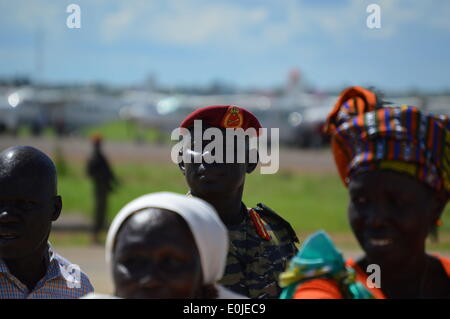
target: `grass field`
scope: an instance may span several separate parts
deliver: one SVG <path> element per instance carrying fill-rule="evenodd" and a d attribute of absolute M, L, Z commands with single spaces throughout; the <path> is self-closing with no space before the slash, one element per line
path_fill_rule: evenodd
<path fill-rule="evenodd" d="M 254 206 L 261 201 L 272 208 L 289 221 L 300 236 L 304 238 L 305 234 L 321 229 L 346 237 L 352 237 L 347 221 L 346 212 L 348 197 L 346 190 L 339 179 L 335 174 L 315 174 L 288 172 L 282 172 L 272 175 L 250 174 L 247 178 L 244 195 L 244 202 L 249 206 Z M 174 164 L 156 164 L 149 162 L 148 164 L 136 163 L 128 163 L 113 167 L 122 185 L 110 196 L 108 216 L 110 222 L 118 210 L 131 200 L 146 193 L 160 191 L 172 191 L 184 194 L 187 190 L 184 178 Z M 63 196 L 64 210 L 65 214 L 78 213 L 91 216 L 93 202 L 91 184 L 84 174 L 84 167 L 79 163 L 67 163 L 64 173 L 59 176 L 59 192 Z M 448 239 L 450 235 L 450 209 L 448 205 L 443 219 L 444 223 L 440 231 L 442 238 Z M 447 240 L 441 241 L 437 248 L 450 250 L 450 244 Z M 85 242 L 81 237 L 74 241 Z"/>
<path fill-rule="evenodd" d="M 91 127 L 87 127 L 77 132 L 78 135 L 88 138 L 94 134 L 99 134 L 107 140 L 125 142 L 123 141 L 128 141 L 132 142 L 138 140 L 144 142 L 148 142 L 152 143 L 157 142 L 170 142 L 170 138 L 169 134 L 160 132 L 158 130 L 150 128 L 145 128 L 141 127 L 135 123 L 120 120 Z M 28 137 L 32 135 L 31 128 L 28 126 L 21 126 L 18 130 L 18 137 Z M 53 137 L 56 135 L 55 130 L 51 127 L 45 127 L 40 134 L 45 137 Z"/>
<path fill-rule="evenodd" d="M 154 129 L 148 128 L 143 128 L 134 123 L 123 121 L 118 121 L 114 122 L 108 123 L 95 127 L 87 128 L 81 132 L 83 136 L 88 137 L 95 133 L 101 134 L 106 140 L 117 141 L 132 141 L 139 140 L 145 142 L 169 142 L 170 138 L 169 134 L 165 134 L 158 131 Z"/>
<path fill-rule="evenodd" d="M 249 206 L 253 206 L 262 201 L 277 211 L 292 223 L 295 229 L 312 230 L 324 225 L 331 231 L 340 231 L 346 228 L 345 210 L 347 195 L 339 180 L 336 176 L 319 175 L 310 175 L 282 172 L 275 175 L 262 175 L 258 174 L 248 175 L 244 195 L 244 202 Z M 184 194 L 187 190 L 183 175 L 174 164 L 129 164 L 115 167 L 121 186 L 110 196 L 109 220 L 125 203 L 138 196 L 149 192 L 162 191 L 172 191 Z M 80 165 L 69 165 L 66 169 L 66 173 L 59 177 L 59 190 L 64 199 L 64 211 L 90 213 L 92 205 L 91 184 L 84 174 L 84 168 Z"/>

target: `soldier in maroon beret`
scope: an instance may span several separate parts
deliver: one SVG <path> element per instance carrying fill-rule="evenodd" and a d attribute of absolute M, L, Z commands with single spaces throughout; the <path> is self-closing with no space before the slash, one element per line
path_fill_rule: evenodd
<path fill-rule="evenodd" d="M 278 298 L 281 290 L 278 284 L 278 276 L 286 269 L 286 264 L 297 252 L 295 242 L 299 242 L 290 224 L 268 207 L 260 203 L 255 208 L 248 208 L 242 201 L 245 180 L 246 174 L 252 173 L 256 169 L 258 162 L 257 151 L 252 149 L 250 141 L 260 135 L 261 126 L 258 120 L 249 110 L 233 105 L 220 105 L 201 108 L 193 112 L 181 123 L 180 127 L 189 130 L 189 135 L 194 137 L 184 152 L 188 152 L 191 157 L 184 156 L 178 165 L 185 176 L 191 195 L 198 197 L 208 202 L 216 209 L 229 232 L 230 244 L 225 274 L 220 283 L 231 290 L 251 298 Z M 208 155 L 217 155 L 218 149 L 211 150 L 207 145 L 209 141 L 204 139 L 205 133 L 210 128 L 222 131 L 222 136 L 213 135 L 215 139 L 223 139 L 215 142 L 221 142 L 223 161 L 216 160 L 212 162 L 205 159 Z M 239 141 L 239 136 L 236 132 L 252 131 L 243 139 L 244 161 L 239 161 L 239 143 L 233 143 L 233 147 L 228 147 L 226 135 L 232 130 L 238 137 L 233 139 Z M 200 122 L 202 132 L 194 132 Z M 235 161 L 228 161 L 229 152 L 233 152 L 230 157 Z M 257 154 L 252 162 L 252 152 Z M 202 136 L 200 141 L 195 136 Z M 186 162 L 187 157 L 193 159 Z"/>

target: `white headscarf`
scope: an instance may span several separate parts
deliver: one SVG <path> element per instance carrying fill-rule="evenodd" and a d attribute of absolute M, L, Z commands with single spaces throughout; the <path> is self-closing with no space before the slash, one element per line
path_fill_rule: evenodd
<path fill-rule="evenodd" d="M 187 223 L 193 235 L 200 256 L 203 274 L 203 278 L 204 284 L 213 284 L 222 278 L 224 271 L 228 249 L 228 235 L 227 230 L 213 207 L 206 202 L 198 198 L 189 196 L 166 192 L 161 192 L 144 195 L 132 201 L 120 210 L 114 219 L 109 229 L 106 240 L 106 262 L 112 271 L 112 257 L 117 234 L 124 221 L 133 214 L 148 208 L 156 208 L 170 210 L 180 215 Z"/>

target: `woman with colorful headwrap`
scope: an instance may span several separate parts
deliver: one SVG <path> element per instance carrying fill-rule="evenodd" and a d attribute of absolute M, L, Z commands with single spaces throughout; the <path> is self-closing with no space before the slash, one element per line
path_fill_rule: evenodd
<path fill-rule="evenodd" d="M 450 195 L 450 125 L 448 117 L 428 115 L 411 106 L 385 106 L 373 92 L 360 87 L 352 87 L 343 91 L 327 120 L 326 129 L 332 140 L 332 149 L 339 173 L 350 194 L 348 217 L 354 234 L 365 253 L 361 259 L 344 261 L 326 234 L 320 231 L 307 240 L 298 254 L 292 261 L 289 269 L 281 277 L 281 285 L 285 287 L 281 298 L 309 299 L 360 298 L 450 298 L 450 260 L 441 256 L 427 254 L 425 250 L 426 237 L 440 224 L 440 219 Z M 367 269 L 378 270 L 378 282 L 368 278 Z"/>
<path fill-rule="evenodd" d="M 226 289 L 216 283 L 223 275 L 228 248 L 228 238 L 227 231 L 213 207 L 201 199 L 167 192 L 161 192 L 142 196 L 130 202 L 115 217 L 109 229 L 106 242 L 106 260 L 111 270 L 115 288 L 114 295 L 120 298 L 130 298 L 147 299 L 151 298 L 164 299 L 206 298 L 237 299 L 245 298 Z M 86 298 L 103 298 L 106 296 L 98 295 Z"/>

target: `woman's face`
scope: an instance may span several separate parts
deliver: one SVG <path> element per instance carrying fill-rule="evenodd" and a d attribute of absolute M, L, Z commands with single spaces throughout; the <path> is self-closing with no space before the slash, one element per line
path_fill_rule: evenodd
<path fill-rule="evenodd" d="M 185 221 L 174 212 L 153 208 L 133 214 L 122 226 L 117 237 L 113 257 L 113 274 L 117 296 L 123 298 L 156 299 L 181 298 L 195 298 L 202 287 L 202 272 L 199 254 L 191 232 Z"/>
<path fill-rule="evenodd" d="M 412 257 L 417 254 L 424 253 L 426 238 L 442 211 L 445 205 L 440 202 L 434 192 L 424 184 L 410 176 L 392 171 L 382 170 L 376 170 L 354 176 L 349 185 L 350 203 L 348 211 L 350 224 L 357 239 L 369 259 L 376 260 L 380 263 L 396 264 Z"/>

